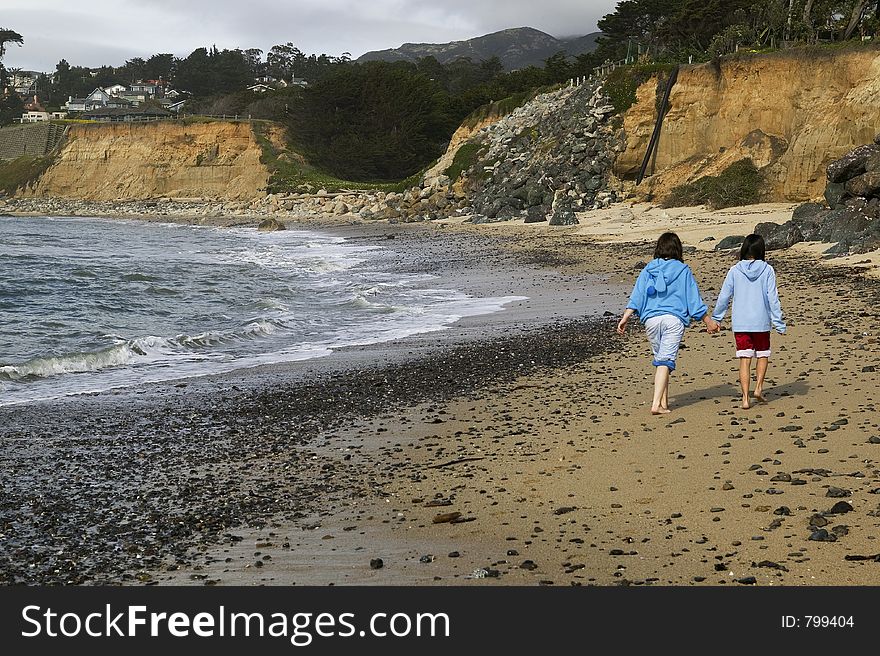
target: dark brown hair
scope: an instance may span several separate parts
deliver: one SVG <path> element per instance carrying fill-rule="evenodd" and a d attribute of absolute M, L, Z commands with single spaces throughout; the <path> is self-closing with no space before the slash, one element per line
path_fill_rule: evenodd
<path fill-rule="evenodd" d="M 678 235 L 672 232 L 666 232 L 659 237 L 654 252 L 654 259 L 675 259 L 683 262 L 683 251 L 682 244 Z"/>
<path fill-rule="evenodd" d="M 752 259 L 757 260 L 765 260 L 765 243 L 763 238 L 757 234 L 750 234 L 744 239 L 740 253 L 740 260 Z"/>

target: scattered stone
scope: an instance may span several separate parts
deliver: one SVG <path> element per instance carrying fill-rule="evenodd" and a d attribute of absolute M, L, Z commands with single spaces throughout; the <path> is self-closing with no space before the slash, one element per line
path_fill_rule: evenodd
<path fill-rule="evenodd" d="M 447 523 L 452 522 L 461 517 L 462 513 L 460 512 L 450 512 L 448 513 L 444 513 L 438 514 L 433 518 L 432 523 L 435 524 Z"/>
<path fill-rule="evenodd" d="M 815 514 L 811 516 L 809 521 L 809 525 L 815 527 L 822 527 L 828 525 L 829 521 L 824 515 L 820 514 Z"/>
<path fill-rule="evenodd" d="M 828 488 L 825 496 L 832 498 L 842 498 L 851 496 L 851 492 L 848 490 L 832 486 Z"/>
<path fill-rule="evenodd" d="M 833 542 L 837 540 L 837 536 L 832 533 L 829 533 L 825 528 L 821 528 L 816 530 L 809 536 L 808 540 L 813 541 L 829 542 Z"/>
<path fill-rule="evenodd" d="M 764 560 L 757 563 L 752 562 L 752 567 L 763 568 L 769 568 L 787 572 L 790 571 L 786 567 L 778 563 L 768 560 Z"/>
<path fill-rule="evenodd" d="M 370 560 L 370 568 L 374 570 L 381 569 L 384 565 L 383 559 L 379 558 L 375 558 Z"/>

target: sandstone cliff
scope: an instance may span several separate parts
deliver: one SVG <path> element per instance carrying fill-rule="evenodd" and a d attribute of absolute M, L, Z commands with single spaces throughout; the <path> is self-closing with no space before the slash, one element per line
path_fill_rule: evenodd
<path fill-rule="evenodd" d="M 825 187 L 827 165 L 857 145 L 871 141 L 880 128 L 880 52 L 873 50 L 813 52 L 791 51 L 768 56 L 747 57 L 724 62 L 719 66 L 708 64 L 683 67 L 670 98 L 670 110 L 665 118 L 655 162 L 656 174 L 645 180 L 638 190 L 661 195 L 677 185 L 705 175 L 715 175 L 736 160 L 750 156 L 764 172 L 769 183 L 767 201 L 795 201 L 821 198 Z M 655 106 L 658 86 L 654 79 L 638 88 L 637 101 L 624 118 L 626 149 L 616 160 L 615 171 L 619 176 L 634 176 L 644 156 L 656 118 Z"/>
<path fill-rule="evenodd" d="M 57 160 L 35 184 L 20 193 L 24 196 L 48 196 L 92 200 L 132 200 L 159 197 L 234 199 L 249 199 L 264 195 L 269 172 L 260 161 L 261 151 L 249 124 L 217 121 L 191 124 L 171 123 L 76 125 L 72 127 Z"/>

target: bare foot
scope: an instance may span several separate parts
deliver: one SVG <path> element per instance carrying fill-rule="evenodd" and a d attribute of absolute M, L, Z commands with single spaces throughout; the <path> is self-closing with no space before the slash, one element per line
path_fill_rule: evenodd
<path fill-rule="evenodd" d="M 651 411 L 652 415 L 656 415 L 669 414 L 671 411 L 667 408 L 661 407 L 657 407 L 659 408 L 652 408 Z"/>
<path fill-rule="evenodd" d="M 748 399 L 743 399 L 741 404 L 741 408 L 744 409 L 750 409 L 751 407 L 750 403 Z"/>
<path fill-rule="evenodd" d="M 765 397 L 763 396 L 763 392 L 758 390 L 756 390 L 753 395 L 754 398 L 758 401 L 762 403 L 766 403 L 767 401 Z"/>

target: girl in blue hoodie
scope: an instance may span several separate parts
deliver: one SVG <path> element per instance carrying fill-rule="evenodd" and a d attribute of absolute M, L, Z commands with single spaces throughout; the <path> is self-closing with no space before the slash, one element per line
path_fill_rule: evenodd
<path fill-rule="evenodd" d="M 776 283 L 776 275 L 773 267 L 765 262 L 765 244 L 761 235 L 751 234 L 745 238 L 741 248 L 740 260 L 727 274 L 711 317 L 718 322 L 723 320 L 729 304 L 733 298 L 732 323 L 736 345 L 736 355 L 740 363 L 739 377 L 742 393 L 742 409 L 749 409 L 750 403 L 751 360 L 756 357 L 756 385 L 754 398 L 764 403 L 763 387 L 770 356 L 770 333 L 771 325 L 779 334 L 784 334 L 786 330 Z"/>
<path fill-rule="evenodd" d="M 656 245 L 653 259 L 642 271 L 637 279 L 625 311 L 617 327 L 617 332 L 622 335 L 631 316 L 635 313 L 644 325 L 653 351 L 653 364 L 656 368 L 651 412 L 656 415 L 669 413 L 668 392 L 670 373 L 675 370 L 679 346 L 685 330 L 692 318 L 703 321 L 710 333 L 718 332 L 719 326 L 709 315 L 707 306 L 702 300 L 693 275 L 689 267 L 683 263 L 683 251 L 681 241 L 675 233 L 667 232 L 660 236 Z"/>

